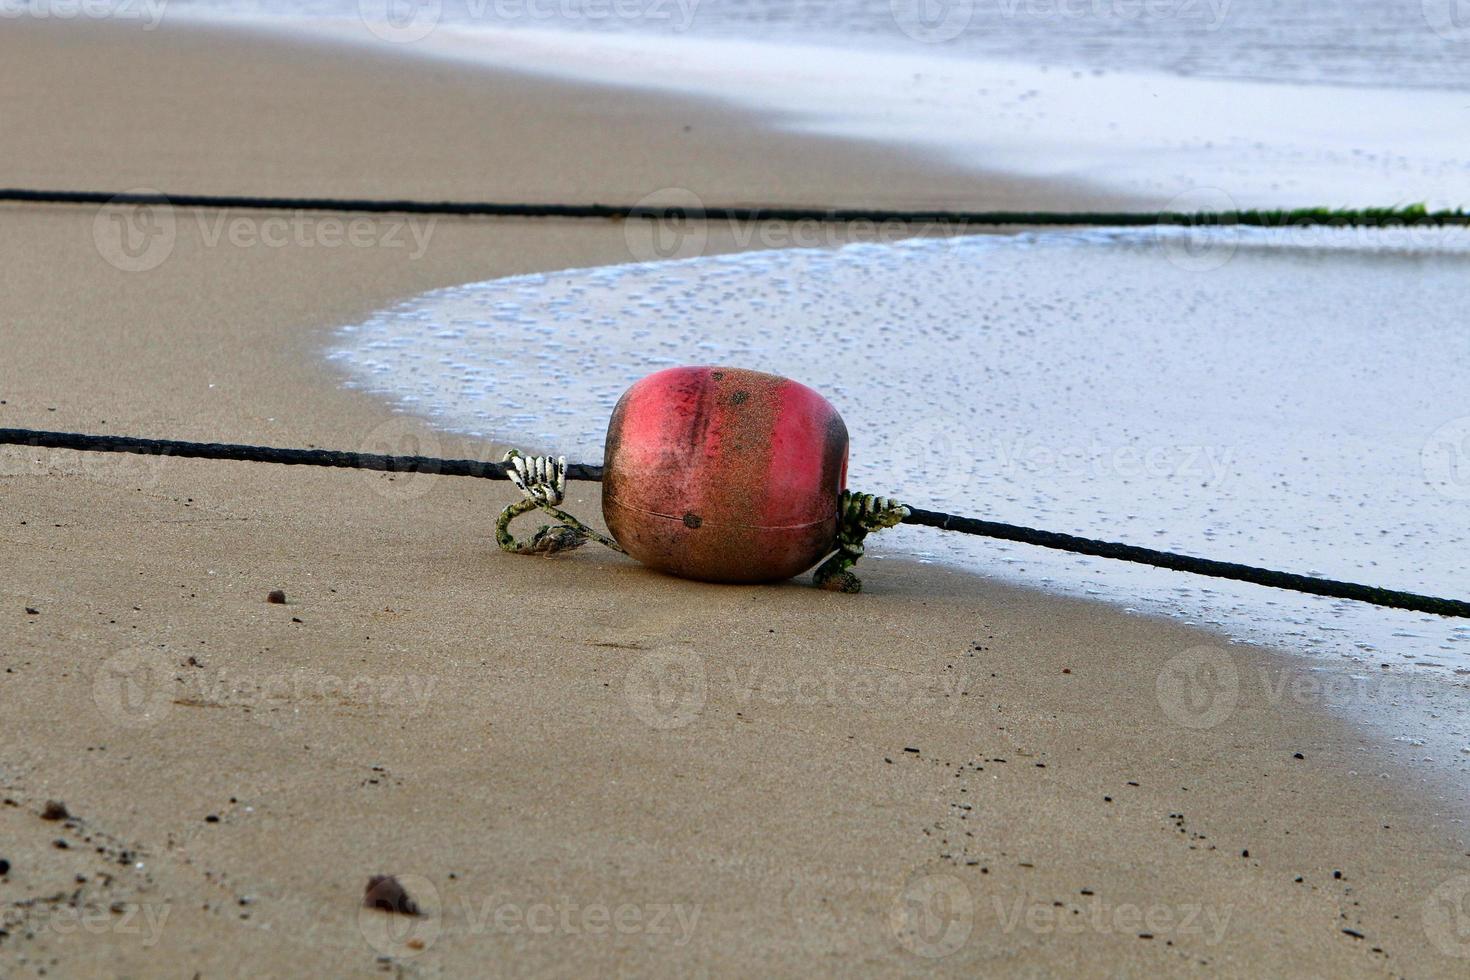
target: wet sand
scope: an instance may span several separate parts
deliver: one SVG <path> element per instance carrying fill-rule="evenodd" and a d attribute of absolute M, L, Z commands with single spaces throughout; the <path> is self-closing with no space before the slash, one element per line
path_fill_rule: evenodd
<path fill-rule="evenodd" d="M 0 450 L 0 859 L 4 973 L 460 975 L 601 971 L 953 973 L 1459 975 L 1470 950 L 1452 915 L 1470 892 L 1461 800 L 1322 708 L 1304 659 L 1225 643 L 1210 633 L 893 558 L 868 565 L 864 596 L 825 595 L 806 586 L 718 587 L 667 579 L 594 549 L 550 561 L 500 555 L 491 528 L 508 488 L 474 481 Z M 720 107 L 207 31 L 17 24 L 0 33 L 5 184 L 220 192 L 618 200 L 675 185 L 718 199 L 753 187 L 791 203 L 960 203 L 976 195 L 1062 208 L 1086 192 L 997 184 L 875 146 L 801 141 Z M 118 251 L 114 220 L 89 208 L 4 207 L 0 424 L 200 439 L 485 456 L 494 449 L 442 435 L 340 386 L 317 356 L 331 328 L 425 289 L 500 275 L 629 260 L 630 238 L 618 223 L 438 221 L 423 252 L 389 244 L 388 220 L 368 222 L 354 245 L 317 218 L 267 228 L 261 216 L 178 213 L 164 259 Z M 395 873 L 428 914 L 410 918 L 361 907 L 369 875 Z M 590 517 L 597 500 L 579 487 L 569 508 Z M 710 249 L 736 248 L 730 229 L 714 229 Z M 49 800 L 64 801 L 72 818 L 44 820 Z"/>

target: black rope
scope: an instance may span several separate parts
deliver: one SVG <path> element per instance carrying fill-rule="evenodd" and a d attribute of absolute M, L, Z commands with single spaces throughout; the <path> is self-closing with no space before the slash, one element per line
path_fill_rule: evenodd
<path fill-rule="evenodd" d="M 0 445 L 7 444 L 82 451 L 122 453 L 357 469 L 390 472 L 420 473 L 502 480 L 508 479 L 504 463 L 471 459 L 447 459 L 419 456 L 397 456 L 312 449 L 289 449 L 233 444 L 206 443 L 20 429 L 0 429 Z M 568 479 L 601 481 L 602 467 L 571 463 L 568 467 Z"/>
<path fill-rule="evenodd" d="M 1191 556 L 996 522 L 912 508 L 904 523 L 1017 542 L 1041 547 L 1148 565 L 1205 576 L 1247 582 L 1274 588 L 1453 617 L 1470 618 L 1470 602 L 1429 596 Z"/>
<path fill-rule="evenodd" d="M 1230 225 L 1276 227 L 1320 225 L 1353 226 L 1470 226 L 1470 213 L 1462 210 L 1427 211 L 1423 206 L 1350 209 L 1309 208 L 1212 212 L 1098 212 L 903 210 L 860 208 L 745 207 L 730 206 L 698 207 L 670 206 L 307 198 L 19 189 L 0 189 L 0 201 L 55 204 L 146 205 L 239 209 L 582 219 L 679 218 L 741 222 L 770 221 L 815 221 L 833 223 L 894 223 L 990 226 L 1001 225 L 1076 226 Z"/>
<path fill-rule="evenodd" d="M 914 508 L 904 523 L 1153 566 L 1200 575 L 1252 583 L 1269 587 L 1451 617 L 1470 618 L 1470 602 L 1429 596 L 1255 567 Z M 508 480 L 504 464 L 478 460 L 372 454 L 164 440 L 6 428 L 0 430 L 0 443 L 44 448 L 170 456 L 432 474 Z M 602 466 L 570 464 L 566 475 L 571 480 L 601 481 Z"/>

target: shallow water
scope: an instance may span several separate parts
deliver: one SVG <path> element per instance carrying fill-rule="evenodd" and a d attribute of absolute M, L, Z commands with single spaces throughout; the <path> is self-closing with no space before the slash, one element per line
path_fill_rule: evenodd
<path fill-rule="evenodd" d="M 366 17 L 404 24 L 433 17 L 437 23 L 462 27 L 523 28 L 787 41 L 849 47 L 914 50 L 917 46 L 950 56 L 1092 69 L 1161 72 L 1183 76 L 1383 87 L 1470 88 L 1470 11 L 1461 0 L 1038 0 L 849 0 L 839 3 L 778 0 L 332 0 L 168 0 L 171 10 L 257 14 L 278 19 Z M 61 7 L 75 0 L 49 0 Z"/>
<path fill-rule="evenodd" d="M 430 292 L 342 330 L 331 357 L 361 386 L 452 429 L 596 463 L 609 410 L 628 383 L 664 366 L 696 362 L 736 365 L 789 375 L 824 392 L 844 415 L 852 436 L 851 485 L 927 507 L 1147 546 L 1436 594 L 1463 596 L 1470 529 L 1470 332 L 1464 329 L 1463 293 L 1470 243 L 1457 232 L 1143 231 L 972 237 L 743 253 L 509 278 Z M 906 527 L 878 535 L 870 551 L 958 563 L 984 573 L 1220 629 L 1233 637 L 1337 659 L 1470 672 L 1470 624 Z"/>
<path fill-rule="evenodd" d="M 1470 144 L 1463 138 L 1470 73 L 1470 0 L 1354 0 L 1339 4 L 1245 0 L 863 0 L 826 4 L 692 0 L 144 0 L 78 6 L 74 0 L 0 0 L 0 20 L 29 16 L 76 20 L 108 13 L 150 29 L 162 23 L 224 20 L 407 56 L 482 65 L 519 73 L 717 100 L 755 112 L 771 126 L 807 135 L 882 143 L 990 177 L 1018 175 L 1031 179 L 1035 205 L 1074 208 L 1101 196 L 1139 211 L 1424 204 L 1450 209 L 1470 203 Z M 821 203 L 833 206 L 914 205 L 1016 209 L 1016 186 L 987 178 L 957 200 L 914 198 L 915 189 L 885 203 L 882 188 Z M 779 173 L 735 191 L 694 183 L 683 191 L 713 196 L 704 204 L 784 202 Z M 635 184 L 616 195 L 630 202 L 670 188 Z M 515 198 L 514 189 L 488 187 L 486 198 Z M 957 16 L 958 33 L 933 32 Z M 1066 205 L 1046 188 L 1065 189 Z"/>

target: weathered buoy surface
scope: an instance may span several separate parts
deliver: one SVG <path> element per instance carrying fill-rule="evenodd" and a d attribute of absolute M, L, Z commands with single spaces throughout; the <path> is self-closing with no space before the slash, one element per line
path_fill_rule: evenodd
<path fill-rule="evenodd" d="M 682 367 L 664 370 L 640 380 L 624 393 L 612 413 L 607 434 L 602 498 L 604 518 L 613 537 L 635 560 L 671 574 L 705 581 L 758 582 L 789 578 L 813 566 L 834 548 L 839 497 L 846 484 L 848 434 L 840 415 L 825 398 L 806 386 L 776 375 L 724 367 Z"/>

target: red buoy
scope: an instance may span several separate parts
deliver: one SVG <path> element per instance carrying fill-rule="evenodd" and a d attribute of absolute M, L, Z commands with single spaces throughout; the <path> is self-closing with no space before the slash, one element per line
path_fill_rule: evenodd
<path fill-rule="evenodd" d="M 839 498 L 846 482 L 848 435 L 840 415 L 820 394 L 794 381 L 764 373 L 723 367 L 681 367 L 661 371 L 636 382 L 617 402 L 607 433 L 602 499 L 604 518 L 613 537 L 635 560 L 677 576 L 717 582 L 765 582 L 792 577 L 813 566 L 836 546 Z"/>

